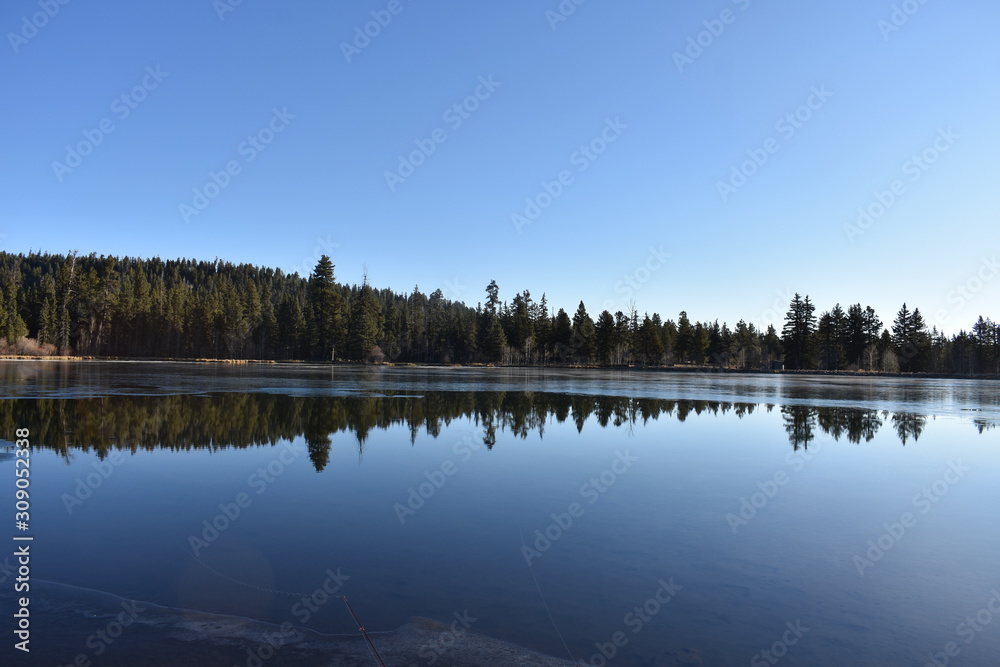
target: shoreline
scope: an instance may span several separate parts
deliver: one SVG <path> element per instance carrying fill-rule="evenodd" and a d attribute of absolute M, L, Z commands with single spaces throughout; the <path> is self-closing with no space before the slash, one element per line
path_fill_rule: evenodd
<path fill-rule="evenodd" d="M 789 370 L 739 369 L 689 365 L 665 366 L 560 364 L 537 365 L 478 363 L 467 364 L 447 363 L 384 362 L 372 363 L 345 361 L 331 361 L 244 359 L 136 357 L 111 357 L 64 355 L 0 355 L 0 362 L 36 361 L 51 362 L 167 363 L 242 365 L 333 366 L 368 368 L 440 368 L 473 369 L 496 368 L 512 369 L 597 370 L 701 374 L 771 375 L 864 377 L 877 378 L 996 380 L 1000 380 L 1000 374 L 983 374 L 965 375 L 945 373 L 910 373 L 863 370 Z"/>

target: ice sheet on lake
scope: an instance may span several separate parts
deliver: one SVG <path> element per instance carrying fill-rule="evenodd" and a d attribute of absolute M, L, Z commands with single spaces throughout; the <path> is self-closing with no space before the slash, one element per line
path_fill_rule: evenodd
<path fill-rule="evenodd" d="M 348 667 L 377 665 L 361 635 L 325 635 L 303 627 L 284 628 L 257 620 L 160 606 L 152 603 L 131 600 L 103 592 L 35 579 L 31 581 L 32 659 L 35 664 L 85 664 L 80 656 L 93 665 L 215 665 Z M 425 618 L 414 618 L 393 632 L 370 633 L 385 664 L 404 667 L 432 665 L 439 667 L 490 667 L 519 666 L 560 667 L 574 664 L 469 631 L 453 632 L 451 624 Z M 10 599 L 12 593 L 4 590 L 0 599 Z"/>

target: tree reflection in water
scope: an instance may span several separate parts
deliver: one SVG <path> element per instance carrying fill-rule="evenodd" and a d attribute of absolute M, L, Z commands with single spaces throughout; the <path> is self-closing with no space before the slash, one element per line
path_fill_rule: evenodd
<path fill-rule="evenodd" d="M 758 410 L 773 411 L 775 404 L 679 399 L 660 399 L 531 392 L 476 391 L 472 392 L 438 391 L 417 394 L 389 392 L 363 396 L 292 396 L 263 393 L 221 393 L 212 395 L 118 396 L 78 399 L 11 399 L 0 402 L 0 420 L 6 433 L 12 433 L 15 427 L 30 427 L 35 445 L 68 454 L 71 449 L 94 451 L 102 458 L 114 447 L 132 451 L 159 449 L 180 450 L 241 448 L 271 444 L 304 436 L 314 468 L 321 471 L 327 464 L 334 434 L 353 433 L 361 455 L 371 430 L 406 425 L 413 444 L 421 432 L 436 438 L 452 421 L 470 419 L 481 429 L 483 442 L 489 447 L 496 445 L 498 432 L 510 432 L 522 438 L 534 433 L 544 438 L 546 423 L 571 421 L 581 433 L 591 418 L 601 427 L 630 428 L 663 418 L 685 421 L 692 415 L 734 415 L 740 419 Z M 783 405 L 779 408 L 792 449 L 807 448 L 819 432 L 857 444 L 870 441 L 888 421 L 903 444 L 918 440 L 927 422 L 924 415 L 856 408 L 795 405 Z M 980 433 L 994 425 L 975 422 Z"/>

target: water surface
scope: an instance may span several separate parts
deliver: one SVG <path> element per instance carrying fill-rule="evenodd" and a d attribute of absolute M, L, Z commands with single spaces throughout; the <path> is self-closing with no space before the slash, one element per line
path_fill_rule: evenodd
<path fill-rule="evenodd" d="M 996 528 L 999 398 L 996 382 L 976 381 L 560 370 L 197 365 L 182 363 L 3 363 L 4 391 L 0 414 L 8 438 L 21 426 L 32 430 L 33 575 L 55 583 L 44 595 L 68 615 L 82 604 L 72 585 L 154 605 L 177 614 L 211 613 L 356 638 L 356 626 L 337 595 L 347 594 L 369 629 L 388 632 L 420 616 L 444 623 L 439 640 L 458 627 L 566 660 L 623 665 L 745 664 L 779 656 L 784 664 L 922 665 L 953 642 L 957 664 L 989 664 L 1000 651 L 1000 624 L 966 622 L 987 608 L 1000 584 L 1000 533 Z M 39 626 L 35 638 L 60 665 L 96 652 L 85 638 L 109 621 L 77 615 L 78 633 Z M 102 652 L 99 664 L 143 664 L 143 645 L 125 633 Z M 410 664 L 444 664 L 433 633 L 417 642 Z M 192 639 L 190 664 L 232 664 L 231 656 L 199 657 Z M 259 637 L 226 640 L 236 653 L 261 646 Z"/>

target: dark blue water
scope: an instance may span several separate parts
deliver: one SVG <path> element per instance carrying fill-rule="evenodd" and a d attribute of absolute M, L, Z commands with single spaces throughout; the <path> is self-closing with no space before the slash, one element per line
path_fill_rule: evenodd
<path fill-rule="evenodd" d="M 19 426 L 32 429 L 33 576 L 177 609 L 232 615 L 341 635 L 357 630 L 342 604 L 316 591 L 346 593 L 370 630 L 393 630 L 415 615 L 446 621 L 467 618 L 469 630 L 562 658 L 598 665 L 752 664 L 922 665 L 947 656 L 951 664 L 990 665 L 1000 653 L 1000 535 L 995 516 L 1000 500 L 1000 396 L 995 382 L 755 375 L 700 375 L 630 372 L 433 369 L 366 370 L 323 367 L 7 363 L 0 414 L 8 439 Z M 102 664 L 130 664 L 128 633 L 97 657 L 85 641 L 62 641 L 56 629 L 39 627 L 35 636 L 68 663 L 82 653 Z M 3 461 L 0 468 L 13 489 L 13 466 Z"/>

